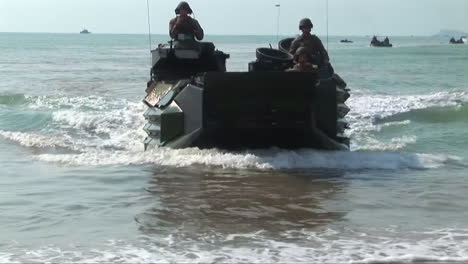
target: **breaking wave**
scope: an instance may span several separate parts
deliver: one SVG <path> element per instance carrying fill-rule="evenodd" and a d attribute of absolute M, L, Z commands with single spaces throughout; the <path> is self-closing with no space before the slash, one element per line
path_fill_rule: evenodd
<path fill-rule="evenodd" d="M 27 132 L 0 130 L 0 136 L 26 147 L 37 148 L 61 148 L 68 149 L 70 153 L 49 153 L 45 150 L 35 156 L 40 160 L 75 165 L 149 164 L 180 167 L 198 165 L 218 166 L 232 168 L 284 169 L 309 168 L 327 168 L 348 170 L 363 169 L 429 169 L 452 165 L 465 165 L 462 158 L 441 154 L 406 153 L 401 151 L 408 145 L 413 144 L 417 141 L 417 135 L 409 135 L 392 138 L 387 141 L 378 140 L 370 134 L 386 127 L 411 125 L 414 118 L 422 118 L 426 116 L 417 111 L 439 111 L 433 107 L 452 107 L 447 111 L 467 111 L 465 104 L 468 100 L 468 94 L 464 92 L 449 93 L 444 92 L 427 95 L 402 96 L 380 95 L 360 95 L 351 97 L 349 103 L 352 110 L 348 118 L 353 128 L 348 132 L 352 139 L 353 152 L 325 152 L 310 150 L 287 151 L 279 149 L 239 152 L 227 152 L 215 149 L 209 150 L 190 149 L 178 150 L 159 148 L 147 152 L 143 151 L 143 141 L 146 135 L 142 129 L 145 123 L 142 115 L 146 107 L 141 103 L 136 103 L 121 99 L 114 100 L 97 97 L 26 97 L 19 95 L 15 97 L 17 102 L 27 100 L 30 109 L 49 109 L 54 130 Z"/>
<path fill-rule="evenodd" d="M 387 127 L 403 127 L 412 125 L 414 121 L 435 122 L 453 122 L 467 119 L 465 113 L 468 113 L 468 92 L 461 91 L 449 92 L 441 92 L 424 95 L 392 95 L 372 94 L 357 91 L 348 101 L 351 111 L 348 115 L 347 119 L 351 125 L 351 129 L 346 132 L 352 139 L 352 150 L 396 151 L 401 150 L 417 141 L 417 135 L 406 135 L 402 137 L 392 138 L 385 141 L 376 138 L 374 134 Z"/>
<path fill-rule="evenodd" d="M 209 150 L 189 149 L 175 150 L 162 148 L 144 152 L 110 151 L 95 151 L 78 154 L 42 154 L 37 156 L 38 159 L 49 162 L 55 162 L 73 165 L 93 165 L 97 166 L 108 165 L 123 165 L 150 164 L 162 166 L 185 167 L 194 165 L 217 166 L 228 168 L 285 169 L 335 169 L 350 170 L 373 169 L 391 170 L 400 169 L 433 169 L 451 165 L 458 166 L 466 165 L 461 157 L 443 155 L 402 153 L 368 152 L 324 152 L 312 150 L 293 151 L 277 150 L 252 151 L 239 153 L 222 151 L 213 149 Z"/>
<path fill-rule="evenodd" d="M 219 234 L 202 234 L 199 239 L 192 241 L 177 241 L 181 238 L 172 235 L 156 240 L 148 238 L 142 238 L 140 243 L 131 243 L 119 240 L 113 240 L 86 252 L 82 251 L 78 245 L 65 248 L 51 245 L 32 250 L 10 246 L 9 253 L 0 253 L 0 262 L 5 263 L 17 262 L 88 263 L 116 262 L 121 263 L 403 263 L 445 263 L 450 262 L 466 263 L 468 256 L 467 230 L 445 229 L 426 232 L 403 234 L 395 232 L 384 235 L 374 235 L 363 232 L 356 232 L 350 236 L 340 234 L 342 230 L 327 229 L 320 232 L 304 231 L 291 231 L 280 234 L 279 239 L 271 240 L 262 230 L 254 233 L 225 235 Z M 237 246 L 241 242 L 250 241 L 256 246 Z M 419 236 L 419 240 L 411 240 L 407 236 Z M 183 244 L 183 249 L 177 246 Z"/>

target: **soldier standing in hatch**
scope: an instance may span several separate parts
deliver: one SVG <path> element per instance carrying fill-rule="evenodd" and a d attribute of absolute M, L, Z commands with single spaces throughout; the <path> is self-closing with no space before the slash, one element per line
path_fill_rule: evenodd
<path fill-rule="evenodd" d="M 329 58 L 328 53 L 325 49 L 320 39 L 315 35 L 311 34 L 312 29 L 313 25 L 310 19 L 305 18 L 300 21 L 299 25 L 299 29 L 302 31 L 302 35 L 298 36 L 292 43 L 289 52 L 294 55 L 299 47 L 304 47 L 312 59 L 312 64 L 325 65 L 329 65 Z"/>
<path fill-rule="evenodd" d="M 176 18 L 172 19 L 169 24 L 169 33 L 171 38 L 177 40 L 179 34 L 192 35 L 198 40 L 202 40 L 204 36 L 204 32 L 198 21 L 190 16 L 193 12 L 188 3 L 183 1 L 175 8 Z"/>

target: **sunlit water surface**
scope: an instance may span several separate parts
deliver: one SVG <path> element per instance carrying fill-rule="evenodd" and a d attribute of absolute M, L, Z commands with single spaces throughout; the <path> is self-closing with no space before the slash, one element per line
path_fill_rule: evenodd
<path fill-rule="evenodd" d="M 306 149 L 294 151 L 274 149 L 233 152 L 192 149 L 176 150 L 160 149 L 144 152 L 142 144 L 145 106 L 141 102 L 149 72 L 149 56 L 146 37 L 141 35 L 4 34 L 0 35 L 0 182 L 0 262 L 198 262 L 202 263 L 277 262 L 375 262 L 468 261 L 468 202 L 466 198 L 468 172 L 466 135 L 468 116 L 468 45 L 448 45 L 446 39 L 428 38 L 390 38 L 396 47 L 389 49 L 369 48 L 367 38 L 355 37 L 353 44 L 341 44 L 338 37 L 330 38 L 329 48 L 334 68 L 347 82 L 353 93 L 348 103 L 352 110 L 349 117 L 352 152 L 323 152 Z M 232 54 L 227 66 L 230 71 L 246 71 L 248 62 L 255 59 L 255 48 L 274 44 L 276 37 L 208 36 L 222 51 Z M 157 36 L 155 43 L 165 41 L 165 37 Z"/>

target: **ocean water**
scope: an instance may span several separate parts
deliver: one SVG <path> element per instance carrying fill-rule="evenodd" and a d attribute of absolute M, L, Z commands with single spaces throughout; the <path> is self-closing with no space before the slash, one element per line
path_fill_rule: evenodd
<path fill-rule="evenodd" d="M 143 151 L 143 103 L 150 60 L 147 38 L 141 35 L 17 34 L 0 33 L 0 263 L 25 262 L 215 263 L 308 263 L 457 262 L 468 262 L 468 142 L 468 45 L 449 45 L 448 40 L 428 37 L 391 37 L 394 49 L 368 47 L 369 37 L 352 37 L 353 44 L 341 44 L 338 37 L 331 37 L 328 46 L 333 66 L 353 91 L 348 103 L 352 110 L 348 117 L 352 152 L 325 152 L 306 149 L 291 151 L 276 148 L 235 152 L 196 149 Z M 216 42 L 217 48 L 231 54 L 228 64 L 229 71 L 246 71 L 248 62 L 255 59 L 255 48 L 276 44 L 276 36 L 208 36 L 207 40 Z M 153 46 L 166 40 L 166 36 L 153 36 Z"/>

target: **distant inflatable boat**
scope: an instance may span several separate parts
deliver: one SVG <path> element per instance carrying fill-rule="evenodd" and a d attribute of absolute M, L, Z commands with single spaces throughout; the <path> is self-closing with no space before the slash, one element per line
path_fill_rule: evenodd
<path fill-rule="evenodd" d="M 466 42 L 462 39 L 464 38 L 461 38 L 457 40 L 456 40 L 453 38 L 451 38 L 449 42 L 451 44 L 463 44 Z"/>
<path fill-rule="evenodd" d="M 387 40 L 389 39 L 382 41 L 378 40 L 377 38 L 373 38 L 370 43 L 370 46 L 377 47 L 393 47 L 393 45 Z"/>

